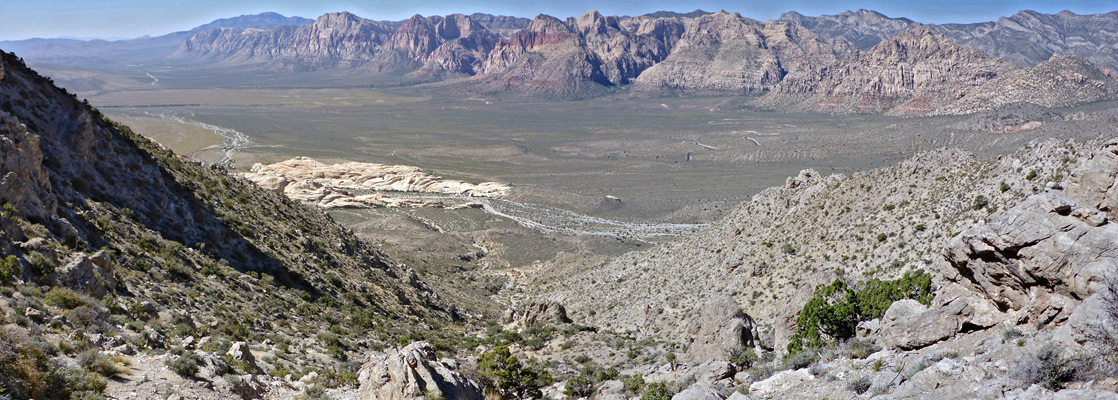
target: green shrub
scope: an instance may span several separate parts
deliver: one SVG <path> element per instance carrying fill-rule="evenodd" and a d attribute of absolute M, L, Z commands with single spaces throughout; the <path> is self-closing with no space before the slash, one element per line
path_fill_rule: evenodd
<path fill-rule="evenodd" d="M 70 289 L 63 287 L 53 287 L 44 295 L 43 300 L 45 303 L 66 309 L 73 309 L 90 303 L 88 299 Z"/>
<path fill-rule="evenodd" d="M 581 373 L 571 378 L 566 382 L 563 393 L 569 398 L 584 398 L 589 397 L 593 394 L 595 381 L 592 378 L 583 373 Z"/>
<path fill-rule="evenodd" d="M 746 369 L 750 368 L 760 359 L 753 348 L 744 348 L 729 357 L 729 361 L 741 368 Z"/>
<path fill-rule="evenodd" d="M 108 357 L 103 355 L 96 349 L 91 349 L 80 353 L 77 357 L 78 364 L 88 371 L 96 373 L 106 377 L 114 377 L 119 375 L 123 372 L 119 366 L 112 360 Z"/>
<path fill-rule="evenodd" d="M 872 386 L 872 382 L 869 376 L 859 376 L 848 381 L 846 388 L 849 390 L 854 392 L 859 395 L 864 393 Z"/>
<path fill-rule="evenodd" d="M 17 258 L 14 255 L 10 255 L 0 260 L 0 285 L 6 285 L 10 284 L 12 280 L 20 275 L 20 265 Z"/>
<path fill-rule="evenodd" d="M 674 394 L 664 382 L 655 382 L 649 384 L 647 388 L 640 398 L 640 400 L 670 400 Z"/>
<path fill-rule="evenodd" d="M 885 281 L 874 279 L 864 284 L 864 289 L 854 290 L 841 280 L 837 279 L 829 285 L 820 285 L 815 288 L 814 297 L 806 303 L 796 321 L 796 332 L 791 338 L 787 348 L 788 354 L 794 354 L 809 348 L 820 348 L 832 345 L 834 340 L 844 340 L 854 337 L 856 327 L 859 322 L 881 317 L 893 302 L 903 299 L 914 299 L 924 304 L 929 304 L 932 298 L 931 276 L 921 271 L 907 273 L 897 280 Z"/>
<path fill-rule="evenodd" d="M 980 210 L 986 208 L 989 203 L 988 199 L 984 195 L 979 195 L 974 198 L 972 206 L 972 210 Z"/>
<path fill-rule="evenodd" d="M 33 271 L 40 277 L 48 276 L 54 273 L 56 267 L 53 261 L 52 261 L 42 254 L 38 252 L 33 251 L 29 253 L 30 263 Z"/>
<path fill-rule="evenodd" d="M 198 363 L 202 360 L 193 352 L 189 351 L 185 351 L 180 355 L 170 360 L 165 361 L 165 364 L 173 371 L 177 374 L 183 377 L 190 378 L 195 376 L 199 369 Z"/>
<path fill-rule="evenodd" d="M 852 340 L 846 344 L 841 353 L 845 356 L 852 359 L 863 359 L 882 349 L 869 341 L 861 340 Z"/>
<path fill-rule="evenodd" d="M 818 351 L 813 348 L 807 348 L 790 354 L 782 360 L 782 364 L 785 369 L 800 369 L 808 367 L 818 359 Z"/>
<path fill-rule="evenodd" d="M 645 384 L 643 377 L 638 374 L 627 376 L 621 377 L 621 380 L 625 387 L 625 389 L 634 393 L 639 393 Z"/>
<path fill-rule="evenodd" d="M 1002 336 L 1004 340 L 1008 340 L 1020 337 L 1022 336 L 1022 332 L 1015 327 L 1009 327 L 1011 328 L 1006 328 L 1003 332 Z"/>
<path fill-rule="evenodd" d="M 539 371 L 538 367 L 522 364 L 516 356 L 512 355 L 507 346 L 497 346 L 492 350 L 479 356 L 477 367 L 487 391 L 504 399 L 518 399 L 533 398 L 537 399 L 542 397 L 541 388 L 551 384 L 552 379 L 549 373 Z"/>

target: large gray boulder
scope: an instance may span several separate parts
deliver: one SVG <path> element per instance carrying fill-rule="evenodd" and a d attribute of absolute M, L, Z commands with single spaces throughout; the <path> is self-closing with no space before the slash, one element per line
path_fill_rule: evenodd
<path fill-rule="evenodd" d="M 426 342 L 415 342 L 401 349 L 371 356 L 359 371 L 358 380 L 359 384 L 358 399 L 393 400 L 420 400 L 433 396 L 447 400 L 462 400 L 483 399 L 483 392 L 479 385 L 471 381 L 455 369 L 456 363 L 445 363 L 437 360 L 434 347 Z"/>
<path fill-rule="evenodd" d="M 112 269 L 108 254 L 104 251 L 100 251 L 90 256 L 80 254 L 58 270 L 56 276 L 59 284 L 89 295 L 96 298 L 101 298 L 115 291 L 117 282 Z"/>
<path fill-rule="evenodd" d="M 515 324 L 522 328 L 527 328 L 567 323 L 572 322 L 568 316 L 566 310 L 560 303 L 553 301 L 537 301 L 520 305 L 507 311 L 505 317 L 506 323 Z"/>
<path fill-rule="evenodd" d="M 753 319 L 742 311 L 735 301 L 729 296 L 719 296 L 707 304 L 699 319 L 692 324 L 691 331 L 694 340 L 684 356 L 684 361 L 700 363 L 712 360 L 728 360 L 730 355 L 738 352 L 746 348 L 754 348 L 758 346 L 757 342 L 759 335 L 757 327 Z"/>
<path fill-rule="evenodd" d="M 901 300 L 893 303 L 881 319 L 879 329 L 869 324 L 859 324 L 859 329 L 865 329 L 865 335 L 880 334 L 881 345 L 887 348 L 907 350 L 922 348 L 954 336 L 960 332 L 993 326 L 1007 319 L 1007 315 L 999 311 L 993 303 L 956 284 L 949 284 L 939 290 L 929 308 L 912 299 Z"/>
<path fill-rule="evenodd" d="M 1108 223 L 1108 216 L 1095 208 L 1081 205 L 1061 191 L 1055 190 L 1032 196 L 984 225 L 973 227 L 953 238 L 944 250 L 944 255 L 951 267 L 945 269 L 945 277 L 966 287 L 992 301 L 1001 308 L 1018 311 L 1018 322 L 1047 323 L 1060 322 L 1068 317 L 1077 303 L 1102 287 L 1104 277 L 1115 272 L 1118 265 L 1118 225 Z"/>
<path fill-rule="evenodd" d="M 1066 189 L 1068 195 L 1083 205 L 1103 211 L 1112 219 L 1118 218 L 1118 138 L 1107 141 L 1098 151 L 1091 152 L 1083 162 L 1070 173 Z"/>

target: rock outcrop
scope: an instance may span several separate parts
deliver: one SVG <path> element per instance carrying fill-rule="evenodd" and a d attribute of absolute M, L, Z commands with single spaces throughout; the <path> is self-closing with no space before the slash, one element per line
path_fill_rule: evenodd
<path fill-rule="evenodd" d="M 416 167 L 353 162 L 338 164 L 326 164 L 304 157 L 299 157 L 270 165 L 254 164 L 249 173 L 243 174 L 247 179 L 266 189 L 285 194 L 289 198 L 327 208 L 358 208 L 396 206 L 419 207 L 456 207 L 462 204 L 450 204 L 434 199 L 395 198 L 378 193 L 362 195 L 354 194 L 349 191 L 411 192 L 472 197 L 500 197 L 506 195 L 511 187 L 497 182 L 486 182 L 475 184 L 433 176 Z"/>
<path fill-rule="evenodd" d="M 684 357 L 685 361 L 698 363 L 710 360 L 728 360 L 742 350 L 760 347 L 758 329 L 752 318 L 743 312 L 730 296 L 720 296 L 708 303 L 703 309 L 701 317 L 692 324 L 691 333 L 694 339 Z"/>
<path fill-rule="evenodd" d="M 866 52 L 828 65 L 819 65 L 804 73 L 790 76 L 774 88 L 772 92 L 754 102 L 759 107 L 784 111 L 800 111 L 839 114 L 864 113 L 882 113 L 900 115 L 923 115 L 936 113 L 940 109 L 977 90 L 983 85 L 1001 75 L 1018 68 L 1011 63 L 988 56 L 978 50 L 961 46 L 945 36 L 937 34 L 924 27 L 919 27 L 883 41 Z"/>
<path fill-rule="evenodd" d="M 453 368 L 457 364 L 440 362 L 436 358 L 434 346 L 426 342 L 415 342 L 399 350 L 391 350 L 384 354 L 373 355 L 362 367 L 358 376 L 359 387 L 358 398 L 372 400 L 398 400 L 425 399 L 434 396 L 448 400 L 474 400 L 483 398 L 481 388 Z"/>
<path fill-rule="evenodd" d="M 1055 14 L 1046 14 L 1030 10 L 1023 10 L 1011 16 L 999 18 L 994 22 L 967 24 L 947 24 L 929 26 L 934 30 L 951 37 L 963 45 L 979 49 L 990 55 L 1011 61 L 1025 67 L 1035 66 L 1049 59 L 1053 54 L 1073 55 L 1085 58 L 1100 67 L 1112 69 L 1118 68 L 1118 52 L 1115 47 L 1115 38 L 1118 33 L 1118 11 L 1099 14 L 1078 15 L 1065 10 Z"/>
<path fill-rule="evenodd" d="M 1118 272 L 1118 225 L 1108 223 L 1107 215 L 1091 207 L 1080 205 L 1061 191 L 1055 190 L 1033 196 L 986 224 L 968 229 L 952 240 L 943 254 L 955 271 L 947 279 L 959 282 L 986 297 L 1003 309 L 1020 312 L 1017 322 L 1050 323 L 1066 320 L 1076 304 L 1100 288 L 1104 277 Z"/>
<path fill-rule="evenodd" d="M 542 327 L 549 325 L 564 324 L 573 322 L 568 316 L 566 310 L 560 303 L 552 301 L 544 301 L 540 302 L 533 302 L 511 309 L 506 313 L 505 322 L 525 328 Z"/>

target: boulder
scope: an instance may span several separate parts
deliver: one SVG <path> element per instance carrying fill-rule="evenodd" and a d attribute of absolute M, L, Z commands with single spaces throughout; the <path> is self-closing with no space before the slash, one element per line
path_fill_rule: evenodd
<path fill-rule="evenodd" d="M 627 400 L 625 394 L 626 390 L 623 382 L 616 380 L 610 380 L 601 383 L 598 387 L 594 398 L 598 400 Z"/>
<path fill-rule="evenodd" d="M 883 346 L 892 349 L 912 349 L 924 347 L 953 336 L 960 324 L 956 316 L 939 309 L 930 310 L 922 304 L 912 299 L 905 299 L 893 303 L 882 317 L 883 325 L 881 333 Z"/>
<path fill-rule="evenodd" d="M 1053 332 L 1053 340 L 1066 345 L 1082 345 L 1101 335 L 1114 335 L 1118 339 L 1118 321 L 1112 321 L 1112 317 L 1106 310 L 1106 292 L 1098 292 L 1088 298 L 1072 312 L 1066 323 Z"/>
<path fill-rule="evenodd" d="M 505 316 L 506 322 L 525 328 L 566 323 L 572 322 L 568 316 L 566 310 L 560 303 L 553 301 L 541 301 L 539 302 L 532 302 L 515 308 L 509 309 Z"/>
<path fill-rule="evenodd" d="M 716 390 L 712 388 L 689 388 L 678 393 L 672 396 L 672 400 L 723 400 L 727 398 L 722 395 Z"/>
<path fill-rule="evenodd" d="M 108 255 L 103 252 L 99 252 L 91 258 L 85 255 L 79 255 L 57 271 L 56 278 L 59 284 L 96 298 L 100 298 L 116 290 L 116 280 L 108 260 Z"/>
<path fill-rule="evenodd" d="M 684 361 L 698 363 L 714 360 L 726 361 L 732 355 L 746 348 L 754 348 L 758 346 L 757 340 L 759 336 L 757 327 L 753 319 L 742 311 L 735 301 L 729 296 L 719 296 L 706 305 L 699 319 L 694 322 L 690 330 L 694 339 L 684 357 Z"/>
<path fill-rule="evenodd" d="M 471 381 L 459 372 L 452 369 L 448 363 L 437 361 L 434 347 L 426 342 L 415 342 L 399 350 L 391 350 L 386 353 L 372 355 L 359 371 L 358 380 L 359 384 L 358 399 L 395 400 L 428 398 L 433 395 L 446 400 L 467 399 L 482 399 L 482 390 L 478 384 Z"/>
<path fill-rule="evenodd" d="M 939 289 L 929 308 L 910 298 L 894 302 L 886 312 L 876 328 L 873 323 L 859 324 L 859 337 L 873 337 L 879 334 L 881 343 L 885 348 L 906 350 L 921 348 L 952 337 L 959 333 L 993 326 L 1009 318 L 1006 314 L 1002 313 L 988 300 L 981 297 L 957 284 L 949 284 Z"/>
<path fill-rule="evenodd" d="M 248 345 L 244 342 L 234 342 L 226 353 L 235 361 L 243 364 L 246 372 L 256 372 L 260 370 L 252 353 Z"/>
<path fill-rule="evenodd" d="M 1066 187 L 1066 191 L 1069 197 L 1086 206 L 1105 212 L 1112 219 L 1118 218 L 1118 138 L 1105 142 L 1098 151 L 1091 152 L 1070 174 Z"/>
<path fill-rule="evenodd" d="M 248 374 L 244 375 L 225 375 L 222 380 L 229 385 L 227 389 L 233 394 L 245 400 L 256 399 L 263 398 L 267 390 L 267 386 L 263 383 L 254 375 Z"/>

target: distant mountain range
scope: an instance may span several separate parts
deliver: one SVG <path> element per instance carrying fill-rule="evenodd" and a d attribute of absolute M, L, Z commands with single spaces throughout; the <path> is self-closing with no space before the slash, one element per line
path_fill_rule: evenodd
<path fill-rule="evenodd" d="M 1025 11 L 989 23 L 930 25 L 865 10 L 813 17 L 790 12 L 775 21 L 755 21 L 736 13 L 695 11 L 688 13 L 660 12 L 634 17 L 605 16 L 595 11 L 563 20 L 542 14 L 533 19 L 483 14 L 413 17 L 403 21 L 373 21 L 345 12 L 327 14 L 312 20 L 269 13 L 218 20 L 188 31 L 158 37 L 121 41 L 32 40 L 0 43 L 0 48 L 15 52 L 31 62 L 91 67 L 152 63 L 229 66 L 277 71 L 350 70 L 361 76 L 404 84 L 437 82 L 436 89 L 472 94 L 550 99 L 584 98 L 625 90 L 640 96 L 769 94 L 754 103 L 760 107 L 834 113 L 888 113 L 906 115 L 967 112 L 981 107 L 971 99 L 946 108 L 967 96 L 993 98 L 985 90 L 1014 86 L 1014 99 L 1060 105 L 1113 98 L 1110 81 L 1096 81 L 1097 76 L 1113 77 L 1118 69 L 1118 12 L 1090 15 Z M 1018 82 L 1025 75 L 1046 83 L 1030 86 L 992 82 L 1005 73 L 1040 66 L 1057 55 L 1067 55 L 1051 65 L 1067 66 L 1088 79 L 1071 79 L 1059 67 L 1014 73 Z M 1090 94 L 1068 94 L 1082 88 Z M 1054 82 L 1063 82 L 1054 96 Z"/>

